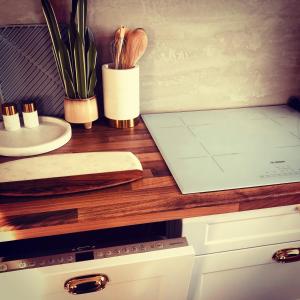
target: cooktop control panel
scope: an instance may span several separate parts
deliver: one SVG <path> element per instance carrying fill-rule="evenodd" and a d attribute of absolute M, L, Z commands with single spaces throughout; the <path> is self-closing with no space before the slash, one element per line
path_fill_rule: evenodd
<path fill-rule="evenodd" d="M 144 121 L 178 185 L 183 194 L 231 189 L 294 182 L 300 182 L 300 113 L 287 105 L 245 108 L 186 112 L 151 114 L 143 115 Z"/>
<path fill-rule="evenodd" d="M 25 259 L 6 261 L 0 262 L 0 273 L 3 272 L 42 267 L 64 264 L 96 259 L 101 259 L 113 257 L 147 252 L 187 246 L 187 242 L 185 238 L 177 238 L 173 239 L 170 239 L 154 241 L 149 242 L 118 246 L 103 248 L 97 248 L 93 246 L 79 247 L 67 253 Z"/>

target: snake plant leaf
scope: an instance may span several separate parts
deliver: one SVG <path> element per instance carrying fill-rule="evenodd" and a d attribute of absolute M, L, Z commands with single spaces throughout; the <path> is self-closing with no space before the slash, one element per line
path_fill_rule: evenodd
<path fill-rule="evenodd" d="M 47 0 L 41 0 L 43 13 L 45 17 L 48 28 L 50 34 L 51 42 L 52 40 L 53 52 L 54 56 L 58 69 L 61 79 L 62 77 L 62 67 L 59 62 L 58 51 L 58 45 L 60 40 L 61 42 L 61 36 L 57 20 L 50 2 Z"/>
<path fill-rule="evenodd" d="M 66 46 L 63 41 L 60 41 L 58 45 L 59 46 L 60 54 L 60 62 L 63 67 L 64 71 L 65 69 L 69 75 L 70 78 L 72 78 L 72 82 L 74 77 L 72 67 L 70 55 L 68 50 Z"/>
<path fill-rule="evenodd" d="M 74 84 L 73 83 L 71 78 L 66 70 L 65 69 L 63 70 L 66 81 L 66 93 L 68 97 L 68 98 L 73 99 L 77 98 L 77 97 Z"/>
<path fill-rule="evenodd" d="M 58 40 L 61 40 L 61 36 L 59 26 L 56 18 L 51 4 L 49 1 L 50 0 L 41 0 L 43 12 L 47 23 L 50 34 L 51 40 L 57 50 L 57 44 Z"/>
<path fill-rule="evenodd" d="M 83 42 L 78 32 L 76 32 L 76 37 L 74 47 L 74 53 L 75 69 L 77 88 L 78 96 L 82 99 L 88 98 L 87 97 L 87 90 L 86 69 L 86 64 L 84 46 Z"/>
<path fill-rule="evenodd" d="M 76 98 L 80 98 L 84 99 L 94 95 L 94 91 L 97 79 L 96 76 L 96 62 L 97 54 L 94 40 L 91 31 L 86 27 L 87 7 L 87 0 L 72 0 L 72 11 L 70 15 L 70 25 L 68 28 L 68 40 L 64 44 L 60 31 L 50 0 L 41 0 L 44 13 L 48 27 L 52 43 L 54 56 L 56 61 L 60 76 L 62 80 L 67 97 L 75 99 Z"/>
<path fill-rule="evenodd" d="M 89 82 L 91 75 L 95 69 L 96 67 L 97 52 L 95 44 L 92 40 L 90 43 L 90 46 L 87 53 L 87 76 L 88 82 Z"/>
<path fill-rule="evenodd" d="M 77 11 L 78 0 L 72 0 L 72 9 L 70 19 L 70 23 L 71 25 L 75 24 L 76 13 Z"/>
<path fill-rule="evenodd" d="M 87 52 L 90 47 L 91 43 L 95 43 L 94 37 L 92 33 L 92 32 L 89 27 L 86 28 L 85 37 L 85 48 Z"/>
<path fill-rule="evenodd" d="M 62 73 L 63 65 L 62 67 L 59 59 L 59 57 L 58 50 L 53 47 L 55 46 L 52 46 L 52 48 L 55 60 L 59 75 L 62 81 L 63 81 L 63 71 Z"/>
<path fill-rule="evenodd" d="M 76 82 L 75 69 L 75 64 L 74 51 L 76 35 L 76 27 L 71 25 L 71 26 L 68 27 L 68 45 L 70 61 L 70 66 L 72 70 L 72 80 L 74 84 L 74 86 L 76 86 Z"/>
<path fill-rule="evenodd" d="M 85 35 L 84 39 L 85 38 L 84 44 L 85 42 L 85 50 L 87 54 L 88 49 L 89 51 L 90 43 L 89 28 L 86 28 Z"/>
<path fill-rule="evenodd" d="M 86 25 L 87 11 L 87 0 L 78 0 L 77 9 L 77 28 L 79 35 L 83 42 L 84 42 L 85 36 Z"/>
<path fill-rule="evenodd" d="M 68 72 L 67 68 L 62 68 L 62 79 L 65 91 L 66 96 L 69 98 L 76 98 L 76 94 L 74 86 L 71 78 Z M 62 47 L 59 47 L 58 52 L 58 58 L 62 65 L 66 65 L 66 59 L 64 51 Z"/>
<path fill-rule="evenodd" d="M 95 94 L 95 88 L 97 80 L 96 73 L 96 68 L 94 68 L 93 72 L 92 72 L 90 77 L 89 80 L 89 85 L 88 96 L 89 98 L 94 96 Z"/>

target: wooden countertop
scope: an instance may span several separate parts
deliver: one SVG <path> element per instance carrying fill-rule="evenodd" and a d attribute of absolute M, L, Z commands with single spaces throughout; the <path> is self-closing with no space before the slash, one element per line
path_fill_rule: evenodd
<path fill-rule="evenodd" d="M 140 123 L 137 127 L 130 129 L 113 129 L 100 124 L 95 124 L 91 130 L 86 130 L 80 127 L 73 128 L 73 136 L 70 142 L 63 147 L 47 154 L 75 152 L 106 151 L 120 150 L 132 152 L 138 156 L 144 168 L 144 178 L 129 184 L 92 192 L 84 192 L 71 195 L 28 198 L 0 197 L 0 242 L 46 236 L 68 233 L 138 224 L 197 216 L 287 205 L 300 204 L 300 183 L 287 184 L 204 193 L 182 195 L 144 124 Z M 0 163 L 11 160 L 11 158 L 0 157 Z"/>

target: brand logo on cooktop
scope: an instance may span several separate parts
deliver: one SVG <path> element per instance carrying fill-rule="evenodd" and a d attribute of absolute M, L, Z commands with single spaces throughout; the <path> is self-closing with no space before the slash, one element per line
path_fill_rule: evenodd
<path fill-rule="evenodd" d="M 277 161 L 270 161 L 271 164 L 275 164 L 283 163 L 287 162 L 283 160 L 279 160 Z"/>

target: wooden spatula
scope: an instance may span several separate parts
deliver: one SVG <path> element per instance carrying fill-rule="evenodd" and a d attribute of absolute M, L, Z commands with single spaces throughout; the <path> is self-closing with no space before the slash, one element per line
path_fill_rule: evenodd
<path fill-rule="evenodd" d="M 137 28 L 135 29 L 126 31 L 125 38 L 125 48 L 123 52 L 121 54 L 121 58 L 120 60 L 122 69 L 126 69 L 134 67 L 145 52 L 148 44 L 148 38 L 146 32 L 141 28 Z"/>
<path fill-rule="evenodd" d="M 0 195 L 5 196 L 38 196 L 62 194 L 67 194 L 84 191 L 88 191 L 106 188 L 130 182 L 143 177 L 143 170 L 140 162 L 136 156 L 130 152 L 87 152 L 85 153 L 56 154 L 16 160 L 0 164 Z"/>
<path fill-rule="evenodd" d="M 121 26 L 121 27 L 117 29 L 114 35 L 113 53 L 114 67 L 116 69 L 118 69 L 120 64 L 121 52 L 124 51 L 124 39 L 126 34 L 129 30 L 130 29 L 124 26 Z"/>

